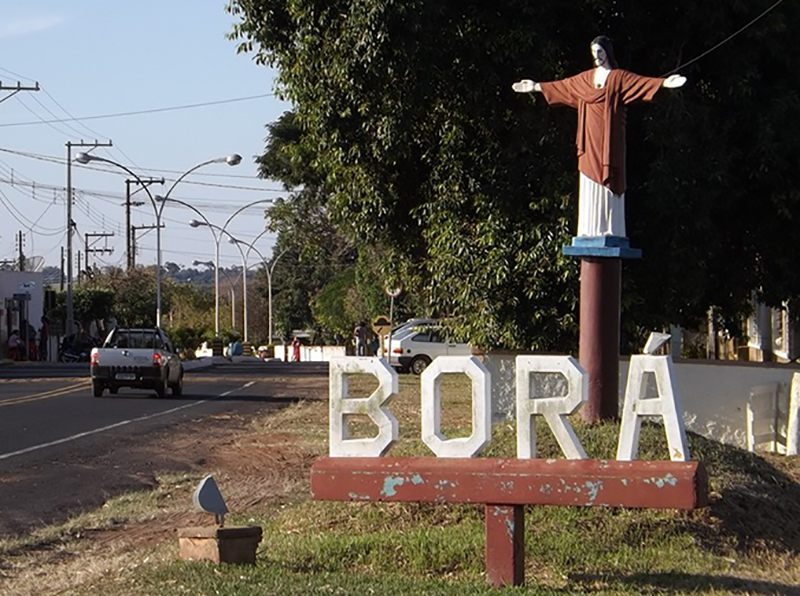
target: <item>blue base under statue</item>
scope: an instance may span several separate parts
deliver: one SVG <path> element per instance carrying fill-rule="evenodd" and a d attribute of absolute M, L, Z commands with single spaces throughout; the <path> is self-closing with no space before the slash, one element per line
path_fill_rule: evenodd
<path fill-rule="evenodd" d="M 629 259 L 638 259 L 642 258 L 642 249 L 630 248 L 630 243 L 628 237 L 610 236 L 583 236 L 579 237 L 574 237 L 571 245 L 562 247 L 562 253 L 568 256 L 583 257 L 597 257 Z"/>

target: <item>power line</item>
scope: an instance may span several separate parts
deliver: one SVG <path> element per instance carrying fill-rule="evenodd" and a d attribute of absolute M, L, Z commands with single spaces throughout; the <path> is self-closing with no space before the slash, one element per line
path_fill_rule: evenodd
<path fill-rule="evenodd" d="M 0 123 L 0 127 L 13 127 L 43 124 L 47 124 L 104 119 L 133 116 L 138 115 L 176 111 L 239 102 L 247 101 L 269 97 L 275 97 L 274 93 L 263 94 L 227 99 L 168 107 L 150 109 L 99 115 L 49 120 L 32 121 L 11 123 Z"/>
<path fill-rule="evenodd" d="M 181 184 L 191 184 L 195 185 L 246 191 L 282 193 L 292 192 L 282 188 L 268 188 L 215 183 L 184 179 Z M 19 151 L 0 147 L 1 152 L 60 165 L 65 165 L 65 159 L 55 156 Z M 109 167 L 103 167 L 94 165 L 74 164 L 77 167 L 90 170 L 118 175 L 122 175 L 116 170 Z M 223 174 L 194 173 L 191 175 L 224 177 L 237 178 L 244 178 L 254 180 L 261 180 L 261 178 L 246 176 L 227 175 Z M 139 168 L 145 171 L 179 174 L 183 173 L 176 170 L 172 170 L 153 168 Z M 166 183 L 175 180 L 171 178 L 165 178 Z"/>
<path fill-rule="evenodd" d="M 753 25 L 759 20 L 770 12 L 783 2 L 783 0 L 779 0 L 774 4 L 744 26 L 708 50 L 691 60 L 662 75 L 664 77 L 673 74 L 679 70 L 699 60 L 717 49 L 728 42 Z"/>
<path fill-rule="evenodd" d="M 39 226 L 30 220 L 14 207 L 13 204 L 4 193 L 0 190 L 0 205 L 4 206 L 11 215 L 19 224 L 33 232 L 35 230 L 38 235 L 45 236 L 52 236 L 63 233 L 63 228 L 47 228 L 43 226 Z M 48 230 L 45 232 L 39 230 L 41 230 Z"/>
<path fill-rule="evenodd" d="M 31 188 L 34 193 L 36 190 L 53 191 L 57 193 L 66 193 L 66 188 L 62 185 L 58 185 L 43 183 L 28 179 L 22 176 L 11 178 L 10 171 L 3 171 L 7 169 L 0 165 L 0 173 L 8 177 L 0 177 L 0 184 L 6 184 L 17 192 L 35 201 L 49 205 L 53 203 L 55 199 L 51 198 L 39 198 L 33 195 L 29 195 L 19 187 Z M 185 199 L 203 211 L 228 212 L 245 204 L 241 202 L 221 202 L 217 199 L 206 197 L 185 197 Z M 125 192 L 104 191 L 92 189 L 74 187 L 74 191 L 88 197 L 92 197 L 111 205 L 120 205 L 125 199 Z"/>
<path fill-rule="evenodd" d="M 47 91 L 43 86 L 42 90 L 48 98 L 70 118 L 77 121 L 77 119 L 60 103 L 56 100 L 54 96 Z M 78 122 L 83 128 L 97 138 L 100 138 L 108 135 L 102 135 L 82 122 Z M 119 146 L 115 146 L 113 151 L 117 151 L 131 163 L 135 163 Z M 57 116 L 39 102 L 42 107 L 48 111 L 55 119 Z"/>

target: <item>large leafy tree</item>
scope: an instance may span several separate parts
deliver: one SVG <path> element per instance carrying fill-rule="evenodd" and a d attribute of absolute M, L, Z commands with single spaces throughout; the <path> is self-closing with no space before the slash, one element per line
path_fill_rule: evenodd
<path fill-rule="evenodd" d="M 358 244 L 347 237 L 330 217 L 329 204 L 330 196 L 314 162 L 313 146 L 309 146 L 294 113 L 288 111 L 277 121 L 268 125 L 266 152 L 258 158 L 260 175 L 280 180 L 291 193 L 288 199 L 279 199 L 269 212 L 270 226 L 279 233 L 273 253 L 278 260 L 273 275 L 273 290 L 276 327 L 285 338 L 292 329 L 313 328 L 325 339 L 331 339 L 338 334 L 347 338 L 357 320 L 370 318 L 384 309 L 375 295 L 383 292 L 377 280 L 381 274 L 382 259 L 370 258 L 380 252 L 379 247 Z M 263 275 L 260 282 L 267 283 Z"/>
<path fill-rule="evenodd" d="M 771 1 L 639 3 L 628 0 L 539 1 L 387 0 L 231 0 L 229 10 L 240 19 L 231 35 L 261 63 L 277 67 L 279 92 L 294 103 L 305 140 L 303 146 L 328 194 L 336 224 L 358 245 L 378 242 L 393 251 L 406 284 L 427 290 L 433 308 L 450 316 L 458 331 L 485 347 L 569 349 L 574 341 L 578 264 L 561 256 L 560 247 L 569 241 L 575 218 L 574 114 L 513 93 L 509 84 L 522 77 L 548 81 L 589 68 L 588 42 L 599 32 L 614 37 L 622 67 L 656 76 L 705 51 L 768 7 Z M 798 223 L 795 164 L 800 142 L 800 110 L 795 79 L 800 53 L 791 50 L 800 16 L 797 7 L 786 2 L 728 45 L 684 69 L 689 85 L 629 114 L 628 229 L 634 245 L 644 248 L 645 260 L 627 267 L 624 320 L 630 329 L 674 323 L 695 324 L 712 305 L 733 319 L 744 311 L 753 290 L 773 304 L 800 293 L 800 279 L 791 271 L 800 249 L 785 242 Z"/>

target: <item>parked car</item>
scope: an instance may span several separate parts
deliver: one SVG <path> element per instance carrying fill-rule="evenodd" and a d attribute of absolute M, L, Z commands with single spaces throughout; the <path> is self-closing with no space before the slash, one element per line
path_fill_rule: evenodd
<path fill-rule="evenodd" d="M 423 324 L 401 329 L 397 334 L 392 336 L 391 347 L 385 340 L 384 357 L 389 352 L 389 364 L 402 372 L 409 370 L 415 374 L 420 375 L 436 357 L 443 355 L 471 355 L 471 346 L 467 343 L 456 343 L 449 338 L 445 330 L 433 324 Z"/>
<path fill-rule="evenodd" d="M 116 394 L 121 387 L 153 389 L 159 397 L 164 398 L 170 388 L 174 396 L 182 395 L 184 371 L 182 363 L 171 341 L 161 329 L 115 328 L 109 334 L 101 348 L 92 348 L 90 360 L 90 371 L 94 397 L 101 397 L 106 388 L 112 394 Z"/>
<path fill-rule="evenodd" d="M 412 318 L 395 325 L 392 329 L 392 335 L 394 336 L 399 334 L 400 332 L 407 331 L 416 327 L 426 325 L 434 325 L 440 322 L 436 319 L 428 318 Z"/>

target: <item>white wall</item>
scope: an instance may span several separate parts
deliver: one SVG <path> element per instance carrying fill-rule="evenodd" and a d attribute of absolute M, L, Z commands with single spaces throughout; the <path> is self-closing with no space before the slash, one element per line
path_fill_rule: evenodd
<path fill-rule="evenodd" d="M 687 430 L 727 443 L 746 448 L 746 409 L 751 387 L 771 383 L 783 383 L 781 395 L 784 402 L 782 409 L 786 412 L 790 385 L 793 373 L 800 372 L 800 366 L 784 364 L 694 360 L 679 359 L 675 363 L 677 389 L 681 396 Z M 486 365 L 492 374 L 492 406 L 495 419 L 514 419 L 515 394 L 514 390 L 515 354 L 505 352 L 484 355 Z M 628 373 L 629 359 L 620 359 L 619 398 L 621 407 Z"/>
<path fill-rule="evenodd" d="M 311 362 L 328 361 L 334 357 L 342 357 L 346 355 L 344 346 L 301 346 L 301 362 Z M 281 360 L 292 361 L 293 355 L 292 345 L 275 345 L 274 357 Z M 284 351 L 288 351 L 288 358 L 284 358 Z"/>

